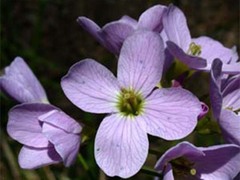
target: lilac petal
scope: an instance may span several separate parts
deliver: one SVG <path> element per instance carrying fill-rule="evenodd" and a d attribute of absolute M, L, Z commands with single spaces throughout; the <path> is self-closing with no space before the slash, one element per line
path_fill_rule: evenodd
<path fill-rule="evenodd" d="M 223 99 L 223 107 L 232 109 L 234 111 L 238 110 L 239 108 L 240 110 L 240 83 L 239 85 L 239 89 L 237 89 L 230 93 L 226 95 Z"/>
<path fill-rule="evenodd" d="M 83 29 L 92 35 L 99 43 L 104 45 L 104 42 L 102 38 L 99 33 L 99 32 L 101 29 L 96 23 L 89 19 L 85 17 L 81 16 L 77 18 L 77 21 Z"/>
<path fill-rule="evenodd" d="M 71 67 L 67 75 L 62 78 L 61 85 L 64 92 L 67 97 L 77 106 L 83 110 L 88 112 L 97 113 L 106 113 L 117 112 L 115 105 L 117 101 L 117 96 L 120 91 L 117 80 L 111 72 L 103 66 L 95 61 L 90 59 L 86 59 L 77 63 Z"/>
<path fill-rule="evenodd" d="M 240 74 L 238 75 L 236 75 L 230 78 L 228 78 L 227 82 L 225 87 L 222 86 L 221 88 L 223 89 L 223 93 L 222 91 L 224 97 L 237 89 L 240 89 Z"/>
<path fill-rule="evenodd" d="M 122 47 L 118 64 L 118 79 L 122 87 L 126 88 L 133 89 L 138 92 L 141 92 L 143 96 L 147 96 L 161 79 L 162 72 L 163 68 L 164 58 L 164 51 L 163 53 L 164 48 L 162 40 L 159 34 L 153 32 L 147 31 L 138 31 L 128 38 L 124 42 Z"/>
<path fill-rule="evenodd" d="M 187 24 L 186 18 L 182 11 L 180 9 L 173 5 L 170 5 L 164 13 L 163 16 L 163 25 L 167 35 L 169 39 L 169 41 L 171 41 L 177 45 L 179 47 L 185 52 L 187 51 L 191 42 L 191 38 L 189 30 Z"/>
<path fill-rule="evenodd" d="M 138 25 L 138 29 L 145 29 L 157 32 L 161 32 L 163 28 L 162 19 L 162 15 L 164 11 L 166 8 L 166 6 L 158 5 L 156 5 L 148 9 L 143 13 L 142 14 L 139 18 Z"/>
<path fill-rule="evenodd" d="M 164 44 L 164 49 L 165 47 L 164 52 L 165 58 L 164 62 L 163 73 L 165 74 L 172 64 L 174 60 L 174 58 L 167 48 L 167 46 L 166 42 L 169 40 L 164 29 L 163 29 L 160 34 L 161 38 L 162 37 Z"/>
<path fill-rule="evenodd" d="M 11 109 L 9 113 L 9 118 L 7 126 L 7 130 L 9 135 L 14 139 L 25 145 L 31 146 L 34 147 L 47 147 L 49 143 L 48 139 L 42 134 L 42 129 L 41 124 L 38 119 L 39 116 L 55 109 L 55 107 L 47 104 L 35 104 L 31 103 L 29 104 L 24 104 L 18 105 Z"/>
<path fill-rule="evenodd" d="M 183 156 L 187 158 L 187 159 L 191 161 L 192 160 L 199 159 L 205 155 L 202 150 L 200 150 L 190 143 L 185 141 L 184 141 L 166 151 L 157 162 L 155 166 L 155 169 L 159 171 L 163 171 L 166 164 L 167 164 L 172 160 Z"/>
<path fill-rule="evenodd" d="M 44 123 L 42 129 L 42 131 L 43 133 L 54 146 L 56 150 L 63 160 L 64 163 L 67 167 L 71 165 L 75 160 L 78 153 L 79 148 L 80 144 L 80 135 L 70 133 L 66 132 L 63 130 L 46 123 Z"/>
<path fill-rule="evenodd" d="M 201 179 L 206 179 L 217 180 L 221 179 L 222 180 L 228 180 L 232 179 L 239 173 L 240 167 L 240 147 L 232 144 L 230 145 L 220 145 L 204 148 L 197 148 L 205 153 L 205 156 L 200 159 L 196 162 L 195 168 L 197 169 L 197 172 L 201 174 Z"/>
<path fill-rule="evenodd" d="M 238 61 L 237 63 L 225 64 L 223 64 L 223 68 L 222 69 L 223 73 L 235 75 L 235 74 L 239 74 L 240 72 L 240 64 Z"/>
<path fill-rule="evenodd" d="M 119 54 L 121 48 L 124 40 L 130 35 L 133 33 L 134 29 L 135 28 L 130 25 L 121 21 L 116 21 L 107 24 L 103 27 L 101 33 L 109 50 L 115 54 Z"/>
<path fill-rule="evenodd" d="M 220 118 L 219 116 L 219 121 L 218 121 L 222 130 L 223 136 L 225 140 L 229 143 L 231 143 L 235 144 L 240 145 L 240 114 L 238 114 L 238 115 L 233 112 L 229 110 L 223 110 L 221 113 Z"/>
<path fill-rule="evenodd" d="M 16 57 L 13 62 L 9 66 L 5 68 L 5 73 L 4 75 L 0 77 L 0 88 L 16 100 L 21 103 L 28 102 L 48 102 L 46 94 L 42 86 L 26 63 L 25 62 L 21 57 Z"/>
<path fill-rule="evenodd" d="M 219 117 L 222 107 L 222 94 L 220 89 L 221 81 L 221 75 L 222 63 L 219 59 L 215 59 L 212 64 L 211 74 L 210 85 L 210 99 L 212 107 L 213 114 L 216 119 Z"/>
<path fill-rule="evenodd" d="M 206 59 L 208 64 L 210 64 L 212 63 L 214 59 L 219 58 L 224 64 L 228 64 L 230 61 L 237 62 L 235 61 L 239 58 L 238 57 L 235 52 L 231 49 L 225 47 L 219 42 L 215 40 L 205 36 L 200 36 L 202 37 L 192 39 L 192 41 L 196 44 L 201 46 L 201 52 L 200 56 L 205 59 Z"/>
<path fill-rule="evenodd" d="M 222 73 L 231 75 L 235 75 L 240 73 L 240 64 L 239 62 L 237 63 L 227 64 L 223 64 L 222 67 Z M 201 68 L 196 68 L 199 70 L 206 71 L 210 71 L 211 69 L 211 65 L 213 64 L 207 64 L 205 67 Z"/>
<path fill-rule="evenodd" d="M 144 119 L 147 125 L 147 132 L 152 135 L 160 137 L 167 140 L 173 140 L 180 139 L 186 136 L 192 132 L 195 127 L 197 123 L 197 118 L 202 111 L 201 104 L 197 98 L 192 94 L 188 91 L 181 88 L 171 88 L 167 89 L 158 89 L 153 92 L 146 100 L 145 105 Z"/>
<path fill-rule="evenodd" d="M 184 52 L 179 46 L 174 43 L 170 41 L 166 41 L 167 47 L 171 54 L 179 60 L 190 67 L 190 68 L 197 69 L 204 68 L 208 65 L 207 64 L 206 60 L 200 57 L 189 55 Z"/>
<path fill-rule="evenodd" d="M 19 162 L 20 167 L 24 169 L 33 169 L 40 168 L 40 167 L 58 163 L 62 161 L 61 157 L 59 156 L 53 147 L 43 148 L 36 148 L 25 146 L 23 146 L 19 154 L 18 160 Z"/>
<path fill-rule="evenodd" d="M 124 17 L 123 15 L 119 21 L 123 22 L 130 25 L 131 26 L 135 29 L 136 29 L 138 22 L 134 19 L 126 15 L 124 15 Z"/>
<path fill-rule="evenodd" d="M 172 168 L 171 164 L 167 164 L 166 168 L 164 172 L 164 176 L 163 180 L 174 180 L 174 177 Z"/>
<path fill-rule="evenodd" d="M 125 117 L 119 114 L 114 114 L 105 118 L 101 123 L 96 135 L 95 144 L 95 158 L 97 163 L 104 172 L 109 176 L 119 176 L 123 178 L 127 178 L 137 173 L 140 169 L 144 163 L 147 157 L 149 144 L 146 131 L 143 122 L 140 117 L 138 118 Z"/>
<path fill-rule="evenodd" d="M 49 111 L 49 112 L 38 117 L 39 120 L 46 123 L 51 124 L 51 125 L 61 129 L 69 133 L 79 134 L 81 132 L 82 128 L 76 121 L 66 114 L 64 112 L 56 110 L 51 110 L 53 111 Z"/>

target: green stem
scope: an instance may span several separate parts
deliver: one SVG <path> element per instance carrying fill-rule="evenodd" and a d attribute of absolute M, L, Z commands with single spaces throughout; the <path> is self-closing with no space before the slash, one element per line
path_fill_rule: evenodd
<path fill-rule="evenodd" d="M 78 161 L 83 167 L 88 174 L 91 180 L 95 180 L 94 176 L 90 170 L 88 165 L 80 153 L 79 153 L 77 157 Z"/>
<path fill-rule="evenodd" d="M 145 174 L 149 174 L 148 175 L 160 177 L 160 179 L 163 179 L 163 175 L 160 173 L 152 169 L 145 166 L 143 166 L 140 171 L 141 172 Z"/>

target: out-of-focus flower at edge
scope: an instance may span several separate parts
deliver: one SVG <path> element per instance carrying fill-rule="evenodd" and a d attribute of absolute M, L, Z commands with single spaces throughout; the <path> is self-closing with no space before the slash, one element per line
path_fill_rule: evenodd
<path fill-rule="evenodd" d="M 169 40 L 167 43 L 167 47 L 170 52 L 175 57 L 179 60 L 188 65 L 190 68 L 207 71 L 210 71 L 212 62 L 216 58 L 220 58 L 223 63 L 223 68 L 222 72 L 232 74 L 240 73 L 240 63 L 236 61 L 238 60 L 238 55 L 235 46 L 231 49 L 225 47 L 219 42 L 208 37 L 203 36 L 196 38 L 191 39 L 191 36 L 187 25 L 186 18 L 181 10 L 174 5 L 170 5 L 164 12 L 162 18 L 163 26 Z"/>
<path fill-rule="evenodd" d="M 163 180 L 172 180 L 176 179 L 183 180 L 187 179 L 188 180 L 204 179 L 205 180 L 232 180 L 239 173 L 240 169 L 240 147 L 236 145 L 231 144 L 210 146 L 211 147 L 196 147 L 188 142 L 181 142 L 164 153 L 164 154 L 158 161 L 155 166 L 156 170 L 163 173 L 164 177 Z"/>
<path fill-rule="evenodd" d="M 74 120 L 55 106 L 49 104 L 44 90 L 39 82 L 31 70 L 21 57 L 16 57 L 10 66 L 5 68 L 5 74 L 0 77 L 0 81 L 1 87 L 5 92 L 18 101 L 23 104 L 18 105 L 12 108 L 9 112 L 9 118 L 7 126 L 7 132 L 12 138 L 24 145 L 20 151 L 18 160 L 21 168 L 28 169 L 32 169 L 51 164 L 57 163 L 63 161 L 66 167 L 73 163 L 79 150 L 81 126 Z"/>
<path fill-rule="evenodd" d="M 173 57 L 167 49 L 166 41 L 168 40 L 166 33 L 163 28 L 162 19 L 162 15 L 164 11 L 167 7 L 162 5 L 155 5 L 142 13 L 139 18 L 138 21 L 126 15 L 119 20 L 108 23 L 101 29 L 96 23 L 91 20 L 87 18 L 82 16 L 78 17 L 77 22 L 88 32 L 102 45 L 108 50 L 114 54 L 119 55 L 122 45 L 125 39 L 136 31 L 139 30 L 147 30 L 159 33 L 162 38 L 164 42 L 164 47 L 165 51 L 164 52 L 165 58 L 163 71 L 165 72 L 170 66 L 173 60 Z"/>
<path fill-rule="evenodd" d="M 28 66 L 21 57 L 16 57 L 12 63 L 11 64 L 11 65 L 5 68 L 5 74 L 0 77 L 0 89 L 9 95 L 14 99 L 21 103 L 31 102 L 48 103 L 48 100 L 45 91 L 40 83 Z"/>
<path fill-rule="evenodd" d="M 86 59 L 77 63 L 71 67 L 67 75 L 63 78 L 61 83 L 65 94 L 75 105 L 85 111 L 95 113 L 109 113 L 109 115 L 102 120 L 95 139 L 95 158 L 97 163 L 104 172 L 109 176 L 119 176 L 123 178 L 127 178 L 137 173 L 144 163 L 147 157 L 149 145 L 147 134 L 163 138 L 167 140 L 174 140 L 183 138 L 193 131 L 197 123 L 197 118 L 201 111 L 201 104 L 197 98 L 188 91 L 181 88 L 167 88 L 153 89 L 160 80 L 163 69 L 164 51 L 163 42 L 159 34 L 149 31 L 138 31 L 124 41 L 121 51 L 118 63 L 117 79 L 108 69 L 95 61 L 90 59 Z"/>
<path fill-rule="evenodd" d="M 134 33 L 135 30 L 144 29 L 157 32 L 161 32 L 163 28 L 162 21 L 162 14 L 166 6 L 158 5 L 156 5 L 148 9 L 140 16 L 138 21 L 130 17 L 125 15 L 120 19 L 119 20 L 108 23 L 102 28 L 99 27 L 96 23 L 91 20 L 87 18 L 82 16 L 78 17 L 77 22 L 88 32 L 102 45 L 107 49 L 114 54 L 118 55 L 120 52 L 123 43 L 125 39 L 129 36 Z"/>
<path fill-rule="evenodd" d="M 37 168 L 51 164 L 58 163 L 62 161 L 64 162 L 65 166 L 70 166 L 74 161 L 78 153 L 79 148 L 80 144 L 80 138 L 81 126 L 77 123 L 70 117 L 60 110 L 53 106 L 48 104 L 31 103 L 25 104 L 18 105 L 11 109 L 9 113 L 9 120 L 7 125 L 7 129 L 8 133 L 11 137 L 19 142 L 24 145 L 21 150 L 19 154 L 19 163 L 22 168 L 27 169 L 32 169 Z"/>
<path fill-rule="evenodd" d="M 219 59 L 215 59 L 213 62 L 211 72 L 210 96 L 214 117 L 217 119 L 220 126 L 222 130 L 223 135 L 226 141 L 230 143 L 234 143 L 240 145 L 240 75 L 233 76 L 226 79 L 222 79 L 222 63 Z M 223 87 L 223 82 L 225 83 L 224 88 Z"/>

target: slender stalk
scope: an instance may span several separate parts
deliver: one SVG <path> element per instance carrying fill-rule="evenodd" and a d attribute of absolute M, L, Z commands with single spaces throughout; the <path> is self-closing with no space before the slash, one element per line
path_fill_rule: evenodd
<path fill-rule="evenodd" d="M 159 179 L 163 179 L 163 175 L 162 174 L 158 172 L 153 169 L 149 168 L 145 166 L 143 166 L 140 171 L 141 172 L 145 174 L 147 174 L 151 176 L 155 176 L 161 178 Z"/>
<path fill-rule="evenodd" d="M 90 170 L 90 169 L 87 163 L 81 154 L 79 153 L 77 157 L 79 163 L 83 166 L 84 170 L 88 173 L 89 177 L 91 180 L 95 180 L 94 176 Z"/>
<path fill-rule="evenodd" d="M 6 140 L 5 134 L 3 133 L 2 129 L 0 129 L 1 135 L 1 144 L 3 151 L 4 155 L 5 153 L 6 159 L 7 159 L 9 164 L 10 170 L 15 180 L 16 179 L 21 179 L 21 177 L 19 169 L 17 163 L 16 165 L 16 160 L 12 151 L 7 141 Z"/>

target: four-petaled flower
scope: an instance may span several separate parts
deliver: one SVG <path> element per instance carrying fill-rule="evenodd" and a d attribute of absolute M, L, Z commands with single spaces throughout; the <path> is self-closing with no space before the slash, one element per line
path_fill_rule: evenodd
<path fill-rule="evenodd" d="M 197 123 L 197 118 L 201 111 L 201 104 L 197 98 L 188 91 L 181 88 L 171 88 L 161 89 L 155 88 L 161 77 L 163 66 L 164 55 L 163 48 L 163 41 L 158 33 L 147 31 L 138 31 L 124 41 L 119 57 L 118 66 L 117 78 L 108 70 L 103 66 L 95 61 L 90 59 L 82 60 L 71 67 L 68 73 L 62 80 L 61 84 L 65 94 L 75 105 L 85 111 L 95 113 L 110 113 L 101 123 L 96 135 L 95 144 L 95 154 L 96 162 L 107 175 L 112 176 L 117 175 L 123 178 L 127 178 L 138 172 L 144 163 L 147 157 L 149 144 L 147 134 L 160 137 L 169 140 L 181 139 L 193 131 Z"/>
<path fill-rule="evenodd" d="M 236 61 L 238 61 L 238 55 L 234 46 L 231 50 L 225 47 L 219 42 L 208 37 L 203 36 L 196 38 L 191 39 L 191 36 L 187 25 L 186 18 L 181 10 L 173 5 L 171 5 L 164 11 L 162 19 L 163 26 L 169 40 L 167 43 L 167 47 L 174 57 L 186 64 L 191 68 L 206 71 L 210 71 L 213 60 L 217 58 L 221 59 L 223 63 L 223 72 L 233 74 L 240 73 L 240 63 Z"/>

